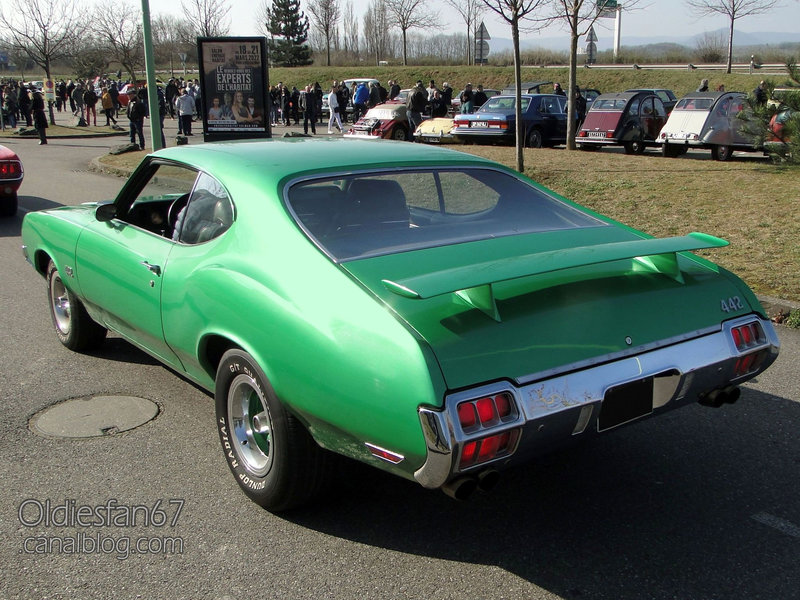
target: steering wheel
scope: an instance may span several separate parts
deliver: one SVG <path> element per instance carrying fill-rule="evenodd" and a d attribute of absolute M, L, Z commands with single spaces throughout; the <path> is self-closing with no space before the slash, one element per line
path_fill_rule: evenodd
<path fill-rule="evenodd" d="M 186 193 L 175 199 L 170 205 L 167 212 L 167 219 L 168 231 L 173 232 L 180 212 L 187 204 L 189 199 L 190 193 Z"/>

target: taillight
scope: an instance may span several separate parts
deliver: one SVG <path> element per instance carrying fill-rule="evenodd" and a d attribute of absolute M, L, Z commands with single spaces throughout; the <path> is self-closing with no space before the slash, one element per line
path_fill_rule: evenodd
<path fill-rule="evenodd" d="M 501 458 L 512 453 L 519 438 L 520 431 L 518 428 L 485 437 L 478 440 L 470 441 L 463 446 L 459 463 L 459 468 L 461 469 L 488 462 L 497 458 Z"/>
<path fill-rule="evenodd" d="M 731 328 L 731 334 L 737 351 L 742 352 L 766 342 L 766 338 L 760 323 L 756 322 L 752 322 L 747 324 Z"/>
<path fill-rule="evenodd" d="M 462 428 L 465 432 L 493 426 L 516 419 L 516 406 L 509 392 L 503 392 L 498 394 L 484 397 L 473 400 L 462 402 L 457 406 L 458 417 Z"/>
<path fill-rule="evenodd" d="M 0 179 L 15 179 L 19 178 L 22 172 L 21 163 L 17 161 L 5 161 L 0 163 Z"/>
<path fill-rule="evenodd" d="M 585 130 L 581 130 L 578 135 L 578 137 L 586 137 L 587 135 L 587 131 Z"/>
<path fill-rule="evenodd" d="M 762 350 L 746 355 L 737 359 L 734 369 L 734 377 L 736 378 L 757 372 L 761 367 L 764 361 L 769 353 L 769 349 L 762 349 Z"/>
<path fill-rule="evenodd" d="M 454 122 L 454 126 L 458 127 L 461 126 L 465 126 L 469 123 L 468 122 L 467 120 L 455 119 Z"/>

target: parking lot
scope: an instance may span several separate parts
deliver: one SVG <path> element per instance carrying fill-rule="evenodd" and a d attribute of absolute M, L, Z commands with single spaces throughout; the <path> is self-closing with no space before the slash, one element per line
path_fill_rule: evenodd
<path fill-rule="evenodd" d="M 31 140 L 3 141 L 21 156 L 26 170 L 18 217 L 0 221 L 0 253 L 4 267 L 0 289 L 3 418 L 0 506 L 0 598 L 177 598 L 239 599 L 259 595 L 269 598 L 348 598 L 719 599 L 792 598 L 799 586 L 800 510 L 796 481 L 800 472 L 800 446 L 794 425 L 800 418 L 800 383 L 795 372 L 800 356 L 800 332 L 780 327 L 782 349 L 776 364 L 756 381 L 747 384 L 738 403 L 718 409 L 693 406 L 616 431 L 592 443 L 548 456 L 526 469 L 507 472 L 495 491 L 458 503 L 441 494 L 367 468 L 343 464 L 336 488 L 320 506 L 280 516 L 265 512 L 240 493 L 219 448 L 212 397 L 115 336 L 95 354 L 71 354 L 56 340 L 47 307 L 45 283 L 21 257 L 19 232 L 22 218 L 27 211 L 112 197 L 124 180 L 88 170 L 89 161 L 121 142 L 116 137 L 84 140 L 54 140 L 45 148 Z M 143 398 L 157 404 L 158 416 L 131 431 L 81 439 L 49 437 L 33 431 L 30 421 L 41 411 L 64 400 L 102 396 Z"/>

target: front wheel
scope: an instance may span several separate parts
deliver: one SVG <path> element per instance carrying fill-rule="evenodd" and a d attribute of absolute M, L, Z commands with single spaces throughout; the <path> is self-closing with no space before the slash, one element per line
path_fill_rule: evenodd
<path fill-rule="evenodd" d="M 541 148 L 543 145 L 543 139 L 542 132 L 537 129 L 532 129 L 529 133 L 527 139 L 526 147 L 533 148 Z"/>
<path fill-rule="evenodd" d="M 99 345 L 106 338 L 107 330 L 92 319 L 78 298 L 64 284 L 60 274 L 54 262 L 50 261 L 47 271 L 48 299 L 52 319 L 57 337 L 64 346 L 74 351 L 88 350 Z"/>
<path fill-rule="evenodd" d="M 726 145 L 721 145 L 717 146 L 714 146 L 711 148 L 712 158 L 718 161 L 727 161 L 731 158 L 733 151 L 731 147 Z"/>
<path fill-rule="evenodd" d="M 391 135 L 391 139 L 399 141 L 408 141 L 408 135 L 404 127 L 398 125 L 392 130 Z"/>
<path fill-rule="evenodd" d="M 217 370 L 215 384 L 215 400 L 218 432 L 226 460 L 240 487 L 250 499 L 271 512 L 287 510 L 309 502 L 321 491 L 331 472 L 329 454 L 320 448 L 298 420 L 288 413 L 276 396 L 265 375 L 248 353 L 237 348 L 224 353 Z"/>

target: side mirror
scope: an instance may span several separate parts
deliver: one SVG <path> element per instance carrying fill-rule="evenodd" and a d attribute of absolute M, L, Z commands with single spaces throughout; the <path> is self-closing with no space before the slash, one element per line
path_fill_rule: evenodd
<path fill-rule="evenodd" d="M 109 222 L 117 217 L 117 212 L 115 203 L 105 203 L 107 204 L 102 204 L 97 207 L 95 214 L 96 219 L 100 222 Z"/>

